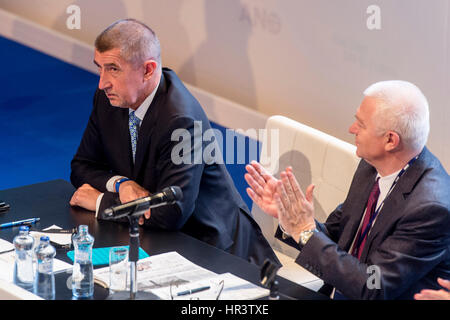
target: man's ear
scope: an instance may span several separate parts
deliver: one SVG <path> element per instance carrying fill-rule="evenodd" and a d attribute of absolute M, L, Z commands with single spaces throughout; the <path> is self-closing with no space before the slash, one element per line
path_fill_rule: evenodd
<path fill-rule="evenodd" d="M 399 134 L 394 131 L 390 131 L 386 132 L 386 142 L 385 147 L 386 151 L 392 151 L 399 148 L 400 147 L 401 139 L 399 135 Z"/>
<path fill-rule="evenodd" d="M 158 66 L 157 62 L 153 60 L 148 60 L 144 62 L 144 81 L 146 81 L 150 79 L 154 73 Z"/>

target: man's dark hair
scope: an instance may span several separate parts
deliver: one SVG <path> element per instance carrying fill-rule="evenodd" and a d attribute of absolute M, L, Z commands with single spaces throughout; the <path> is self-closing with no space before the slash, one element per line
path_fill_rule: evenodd
<path fill-rule="evenodd" d="M 123 19 L 115 22 L 104 30 L 95 40 L 95 48 L 101 53 L 113 49 L 120 49 L 121 57 L 135 66 L 142 64 L 145 60 L 153 59 L 158 63 L 158 67 L 161 68 L 161 52 L 159 39 L 151 28 L 139 21 L 134 19 Z"/>

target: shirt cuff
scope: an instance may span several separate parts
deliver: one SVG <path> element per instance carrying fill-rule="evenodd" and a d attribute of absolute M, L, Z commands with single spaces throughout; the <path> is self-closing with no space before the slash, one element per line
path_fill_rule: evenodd
<path fill-rule="evenodd" d="M 127 178 L 123 176 L 117 175 L 118 176 L 114 176 L 107 181 L 106 186 L 106 190 L 110 192 L 116 192 L 115 187 L 115 183 L 118 179 L 125 178 Z"/>
<path fill-rule="evenodd" d="M 98 197 L 96 201 L 96 210 L 95 217 L 96 219 L 99 211 L 99 209 L 101 202 L 101 201 L 103 197 L 104 193 L 101 193 Z"/>
<path fill-rule="evenodd" d="M 282 239 L 284 240 L 291 237 L 291 235 L 285 231 L 281 224 L 279 222 L 279 227 L 282 232 Z"/>

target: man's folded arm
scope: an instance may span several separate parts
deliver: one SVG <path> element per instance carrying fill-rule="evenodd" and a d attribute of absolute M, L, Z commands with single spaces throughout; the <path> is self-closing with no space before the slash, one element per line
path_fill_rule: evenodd
<path fill-rule="evenodd" d="M 448 210 L 442 207 L 433 205 L 420 207 L 400 221 L 397 228 L 392 235 L 386 238 L 383 242 L 370 256 L 367 263 L 363 263 L 341 248 L 323 233 L 315 233 L 305 245 L 297 258 L 296 262 L 310 271 L 329 284 L 333 286 L 349 299 L 396 299 L 409 289 L 410 285 L 428 273 L 439 263 L 443 260 L 450 242 L 448 232 L 449 225 Z M 368 286 L 369 277 L 374 275 L 375 270 L 379 270 L 379 288 Z"/>
<path fill-rule="evenodd" d="M 192 214 L 194 210 L 200 187 L 201 179 L 205 164 L 203 160 L 198 165 L 194 159 L 194 155 L 202 154 L 202 147 L 203 141 L 200 136 L 195 139 L 194 134 L 194 119 L 187 117 L 178 117 L 173 119 L 169 127 L 174 129 L 167 130 L 167 135 L 160 140 L 163 142 L 160 147 L 160 158 L 155 168 L 160 174 L 160 178 L 156 191 L 160 191 L 166 187 L 173 186 L 177 186 L 181 188 L 183 195 L 183 199 L 175 204 L 152 209 L 150 219 L 145 222 L 145 226 L 154 227 L 170 230 L 178 230 L 183 227 L 186 222 Z M 180 147 L 180 140 L 172 141 L 172 132 L 176 129 L 184 129 L 190 139 L 182 141 L 186 144 L 186 149 L 179 149 L 173 147 Z M 179 162 L 174 157 L 178 156 L 186 161 Z M 183 153 L 175 154 L 175 150 L 179 150 Z"/>
<path fill-rule="evenodd" d="M 107 191 L 99 196 L 99 200 L 98 198 L 97 203 L 96 218 L 99 220 L 104 220 L 105 218 L 104 214 L 104 210 L 117 205 L 120 205 L 121 203 L 118 193 L 112 192 Z M 124 217 L 114 221 L 121 222 L 128 222 L 128 217 Z"/>

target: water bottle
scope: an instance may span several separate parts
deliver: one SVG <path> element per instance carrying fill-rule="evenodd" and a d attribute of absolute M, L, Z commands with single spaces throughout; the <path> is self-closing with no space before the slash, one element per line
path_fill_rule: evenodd
<path fill-rule="evenodd" d="M 33 291 L 33 282 L 34 278 L 33 263 L 33 253 L 34 239 L 29 233 L 29 227 L 25 226 L 21 226 L 19 230 L 19 234 L 14 238 L 13 242 L 15 249 L 15 260 L 13 276 L 13 283 L 31 292 Z"/>
<path fill-rule="evenodd" d="M 93 271 L 92 254 L 92 250 L 94 239 L 88 232 L 88 225 L 79 225 L 78 232 L 73 238 L 74 254 L 74 261 L 72 277 L 72 293 L 74 298 L 89 298 L 93 296 L 94 290 Z"/>
<path fill-rule="evenodd" d="M 53 260 L 56 254 L 55 248 L 50 244 L 49 236 L 42 236 L 38 245 L 35 249 L 36 261 L 37 259 L 36 275 L 34 281 L 33 293 L 47 300 L 55 300 L 55 282 L 53 270 Z"/>

